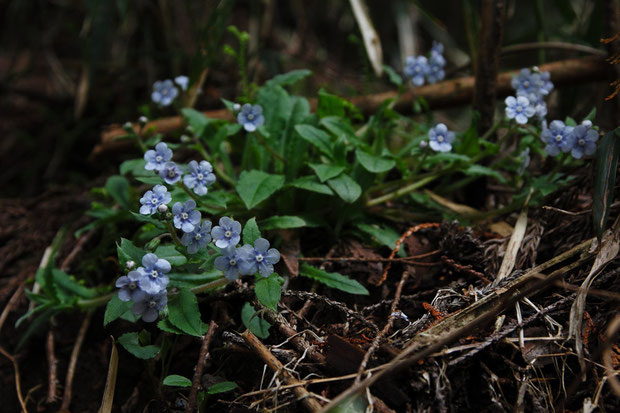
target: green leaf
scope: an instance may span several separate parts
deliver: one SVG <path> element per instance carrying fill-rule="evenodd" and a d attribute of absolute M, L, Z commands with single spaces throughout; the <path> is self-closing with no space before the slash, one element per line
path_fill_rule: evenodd
<path fill-rule="evenodd" d="M 620 127 L 605 134 L 598 146 L 596 154 L 595 163 L 596 168 L 593 195 L 593 218 L 594 230 L 600 240 L 605 229 L 608 218 L 610 208 L 613 201 L 615 184 L 618 162 L 620 155 Z"/>
<path fill-rule="evenodd" d="M 358 147 L 361 143 L 354 130 L 347 119 L 345 118 L 334 116 L 328 116 L 330 117 L 325 117 L 320 120 L 320 124 L 323 126 L 335 136 L 339 138 L 343 138 L 347 144 L 352 144 Z"/>
<path fill-rule="evenodd" d="M 178 266 L 183 265 L 187 262 L 187 258 L 182 254 L 178 251 L 176 249 L 174 245 L 161 245 L 153 252 L 158 258 L 167 260 L 172 266 Z"/>
<path fill-rule="evenodd" d="M 317 176 L 322 183 L 328 180 L 336 177 L 342 173 L 346 168 L 342 166 L 337 166 L 321 164 L 308 164 L 315 172 Z"/>
<path fill-rule="evenodd" d="M 236 189 L 242 200 L 248 209 L 251 209 L 271 196 L 275 192 L 283 187 L 285 179 L 283 175 L 275 175 L 256 170 L 249 171 L 243 171 L 239 178 Z"/>
<path fill-rule="evenodd" d="M 279 303 L 281 296 L 281 287 L 276 274 L 272 274 L 267 278 L 263 278 L 256 282 L 255 287 L 255 292 L 258 299 L 260 303 L 266 307 L 277 311 L 277 304 Z"/>
<path fill-rule="evenodd" d="M 270 336 L 268 331 L 271 326 L 271 324 L 261 318 L 257 315 L 255 316 L 256 312 L 250 303 L 245 303 L 242 309 L 241 315 L 243 324 L 255 335 L 260 338 L 264 339 Z"/>
<path fill-rule="evenodd" d="M 311 75 L 313 73 L 309 70 L 305 69 L 301 69 L 299 70 L 294 70 L 284 74 L 280 74 L 275 76 L 271 79 L 266 82 L 265 81 L 265 85 L 270 87 L 273 86 L 286 86 L 291 85 Z"/>
<path fill-rule="evenodd" d="M 358 148 L 356 151 L 356 155 L 357 159 L 364 168 L 370 172 L 376 173 L 380 173 L 388 171 L 394 167 L 396 163 L 393 159 L 389 159 L 381 157 L 374 156 L 367 153 Z"/>
<path fill-rule="evenodd" d="M 129 211 L 134 218 L 139 221 L 153 224 L 154 226 L 161 229 L 165 228 L 165 224 L 160 220 L 153 218 L 149 215 L 145 215 L 133 212 L 134 211 Z"/>
<path fill-rule="evenodd" d="M 307 264 L 302 264 L 300 268 L 299 274 L 306 277 L 316 280 L 328 286 L 351 294 L 364 295 L 368 295 L 369 293 L 367 289 L 358 282 L 338 273 L 329 273 L 315 267 L 313 267 Z"/>
<path fill-rule="evenodd" d="M 227 392 L 233 390 L 238 387 L 236 383 L 228 381 L 223 382 L 217 383 L 209 387 L 206 391 L 209 394 L 215 394 Z"/>
<path fill-rule="evenodd" d="M 261 226 L 264 230 L 281 229 L 297 228 L 306 227 L 313 227 L 320 226 L 318 222 L 299 216 L 273 216 L 269 218 L 261 221 Z"/>
<path fill-rule="evenodd" d="M 393 84 L 399 87 L 403 85 L 403 80 L 401 76 L 393 69 L 389 66 L 387 65 L 383 65 L 383 68 L 388 76 L 389 81 Z"/>
<path fill-rule="evenodd" d="M 169 375 L 163 379 L 163 385 L 169 386 L 180 387 L 191 387 L 192 385 L 192 381 L 187 378 L 183 376 L 177 375 Z"/>
<path fill-rule="evenodd" d="M 328 184 L 341 199 L 348 203 L 352 203 L 356 201 L 360 196 L 362 192 L 361 187 L 348 175 L 343 173 L 338 178 L 332 179 L 327 182 Z"/>
<path fill-rule="evenodd" d="M 333 157 L 333 145 L 330 136 L 325 132 L 313 126 L 309 125 L 296 125 L 295 128 L 296 131 L 302 138 L 310 143 L 317 148 L 320 152 L 329 157 Z"/>
<path fill-rule="evenodd" d="M 396 241 L 400 238 L 400 234 L 399 234 L 394 230 L 388 227 L 383 227 L 376 225 L 372 225 L 361 223 L 357 225 L 359 229 L 375 238 L 379 243 L 391 249 L 394 249 L 396 245 Z M 404 255 L 404 249 L 400 248 L 398 253 Z"/>
<path fill-rule="evenodd" d="M 357 107 L 347 100 L 336 95 L 328 93 L 324 89 L 320 89 L 318 95 L 318 100 L 317 115 L 321 118 L 332 116 L 344 118 L 347 114 L 348 111 L 352 119 L 362 119 L 361 113 Z"/>
<path fill-rule="evenodd" d="M 129 202 L 129 190 L 130 186 L 128 181 L 125 177 L 118 175 L 113 175 L 108 178 L 105 185 L 105 188 L 109 195 L 121 206 L 127 209 L 131 208 L 130 207 Z"/>
<path fill-rule="evenodd" d="M 194 109 L 190 108 L 182 108 L 181 111 L 184 117 L 186 122 L 191 126 L 196 136 L 202 136 L 206 128 L 213 120 L 208 118 L 202 113 Z"/>
<path fill-rule="evenodd" d="M 121 238 L 121 245 L 117 244 L 117 250 L 119 261 L 120 266 L 124 269 L 127 261 L 135 261 L 136 265 L 140 265 L 143 257 L 146 253 L 145 251 L 137 247 L 130 241 L 124 238 Z"/>
<path fill-rule="evenodd" d="M 136 357 L 142 359 L 148 359 L 152 358 L 159 353 L 160 347 L 154 345 L 150 345 L 142 346 L 139 341 L 138 334 L 137 332 L 132 332 L 121 335 L 118 339 L 117 342 L 121 344 L 128 352 L 132 354 Z"/>
<path fill-rule="evenodd" d="M 134 176 L 152 176 L 154 171 L 149 171 L 145 169 L 146 161 L 142 158 L 137 159 L 133 159 L 122 162 L 119 169 L 121 175 L 125 175 L 130 172 Z"/>
<path fill-rule="evenodd" d="M 255 217 L 254 217 L 247 221 L 243 229 L 243 242 L 247 244 L 253 244 L 257 239 L 261 237 L 261 234 L 256 221 Z"/>
<path fill-rule="evenodd" d="M 463 172 L 467 175 L 472 176 L 489 176 L 495 178 L 498 182 L 502 183 L 506 183 L 506 179 L 497 171 L 485 166 L 475 164 L 470 166 Z"/>
<path fill-rule="evenodd" d="M 455 162 L 459 161 L 466 162 L 470 162 L 471 158 L 468 156 L 460 154 L 448 152 L 441 153 L 436 153 L 428 157 L 427 162 L 433 165 L 440 162 Z"/>
<path fill-rule="evenodd" d="M 316 177 L 314 176 L 305 176 L 297 179 L 287 184 L 287 186 L 302 189 L 309 191 L 327 195 L 334 195 L 333 191 L 327 185 L 317 182 Z"/>
<path fill-rule="evenodd" d="M 170 300 L 168 305 L 169 317 L 171 323 L 186 333 L 194 336 L 201 337 L 207 332 L 209 326 L 201 321 L 201 317 L 196 297 L 193 292 L 187 289 L 181 289 L 175 299 Z"/>
<path fill-rule="evenodd" d="M 60 269 L 52 268 L 51 273 L 52 279 L 57 291 L 56 293 L 63 302 L 68 302 L 73 301 L 75 297 L 80 297 L 88 299 L 95 298 L 98 294 L 94 289 L 86 287 L 77 282 L 74 277 L 67 274 Z"/>
<path fill-rule="evenodd" d="M 163 180 L 158 176 L 141 176 L 134 178 L 138 181 L 145 184 L 150 185 L 154 185 L 163 184 Z"/>
<path fill-rule="evenodd" d="M 180 329 L 176 327 L 172 324 L 168 318 L 160 320 L 157 324 L 158 328 L 163 331 L 166 332 L 179 335 L 184 335 L 185 333 Z"/>

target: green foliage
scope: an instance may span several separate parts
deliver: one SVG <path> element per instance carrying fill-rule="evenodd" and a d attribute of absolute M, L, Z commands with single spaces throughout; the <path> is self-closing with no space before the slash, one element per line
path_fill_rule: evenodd
<path fill-rule="evenodd" d="M 166 377 L 165 377 L 162 383 L 167 386 L 180 387 L 191 387 L 192 383 L 189 379 L 183 376 L 177 375 L 170 375 Z"/>
<path fill-rule="evenodd" d="M 217 394 L 227 392 L 233 390 L 238 387 L 236 383 L 228 381 L 223 382 L 217 383 L 207 388 L 207 391 L 206 389 L 207 394 Z"/>
<path fill-rule="evenodd" d="M 172 325 L 187 334 L 199 337 L 203 336 L 208 331 L 208 325 L 202 322 L 195 294 L 191 291 L 187 289 L 181 289 L 176 297 L 170 299 L 168 303 L 169 319 Z"/>
<path fill-rule="evenodd" d="M 615 182 L 617 171 L 618 161 L 620 157 L 620 127 L 605 134 L 599 144 L 596 155 L 596 170 L 593 193 L 593 218 L 594 230 L 600 240 L 605 229 L 614 194 Z"/>
<path fill-rule="evenodd" d="M 285 181 L 284 176 L 271 174 L 256 170 L 250 171 L 243 171 L 240 176 L 239 181 L 236 188 L 237 192 L 248 209 L 252 209 L 260 203 L 268 198 L 277 191 L 283 187 Z"/>
<path fill-rule="evenodd" d="M 261 237 L 261 234 L 257 224 L 255 218 L 251 218 L 251 219 L 247 221 L 243 229 L 243 242 L 246 244 L 253 244 L 257 239 Z"/>
<path fill-rule="evenodd" d="M 256 296 L 260 303 L 267 307 L 277 312 L 277 305 L 281 297 L 281 287 L 276 274 L 273 274 L 267 278 L 262 278 L 257 281 L 255 285 L 255 290 Z"/>
<path fill-rule="evenodd" d="M 105 326 L 122 316 L 124 314 L 131 311 L 131 308 L 134 302 L 128 301 L 121 301 L 116 294 L 107 303 L 104 315 L 104 320 L 103 325 Z"/>
<path fill-rule="evenodd" d="M 143 331 L 142 333 L 132 332 L 121 335 L 117 340 L 127 351 L 136 357 L 142 359 L 150 359 L 156 356 L 160 351 L 160 347 L 149 344 L 150 340 L 150 335 Z"/>
<path fill-rule="evenodd" d="M 311 266 L 307 264 L 302 264 L 300 267 L 299 274 L 306 277 L 316 280 L 332 288 L 335 288 L 351 294 L 364 295 L 368 295 L 369 293 L 367 289 L 358 282 L 338 273 L 329 273 L 320 269 Z"/>
<path fill-rule="evenodd" d="M 271 324 L 259 317 L 255 310 L 250 303 L 245 303 L 241 311 L 241 315 L 242 321 L 245 327 L 249 329 L 253 334 L 260 338 L 264 339 L 269 337 L 269 329 L 271 326 Z"/>

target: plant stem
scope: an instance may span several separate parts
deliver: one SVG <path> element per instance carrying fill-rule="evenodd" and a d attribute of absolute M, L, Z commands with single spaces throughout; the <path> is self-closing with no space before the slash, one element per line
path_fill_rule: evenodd
<path fill-rule="evenodd" d="M 374 199 L 372 199 L 366 202 L 366 206 L 369 207 L 375 206 L 406 194 L 412 192 L 417 189 L 431 182 L 441 175 L 437 173 L 428 176 L 418 181 L 404 187 L 395 191 Z"/>
<path fill-rule="evenodd" d="M 273 156 L 282 162 L 286 164 L 287 162 L 288 161 L 284 158 L 278 153 L 267 143 L 265 139 L 261 134 L 256 131 L 256 132 L 253 133 L 256 138 L 261 145 Z"/>
<path fill-rule="evenodd" d="M 170 234 L 175 244 L 180 247 L 183 247 L 183 245 L 177 235 L 176 232 L 175 228 L 173 226 L 172 222 L 169 220 L 167 220 L 166 223 L 167 226 Z"/>
<path fill-rule="evenodd" d="M 198 294 L 226 285 L 229 281 L 225 278 L 221 278 L 201 285 L 193 288 L 191 290 L 194 294 Z"/>

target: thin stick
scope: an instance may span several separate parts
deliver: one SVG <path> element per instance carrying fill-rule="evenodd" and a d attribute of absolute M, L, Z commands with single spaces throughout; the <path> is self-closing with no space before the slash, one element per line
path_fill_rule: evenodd
<path fill-rule="evenodd" d="M 23 292 L 24 288 L 24 284 L 21 284 L 16 290 L 10 299 L 0 315 L 0 331 L 1 331 L 4 323 L 8 316 L 8 315 L 15 305 Z"/>
<path fill-rule="evenodd" d="M 71 401 L 73 380 L 78 357 L 87 331 L 92 317 L 93 311 L 88 311 L 85 316 L 81 326 L 75 343 L 72 351 L 65 381 L 65 389 L 61 406 L 59 410 L 68 410 Z"/>
<path fill-rule="evenodd" d="M 70 266 L 77 256 L 82 250 L 87 242 L 92 238 L 96 231 L 96 229 L 92 229 L 80 237 L 72 250 L 63 261 L 60 267 L 61 271 L 68 271 Z"/>
<path fill-rule="evenodd" d="M 394 295 L 394 299 L 391 306 L 390 315 L 386 324 L 382 330 L 377 335 L 374 339 L 370 347 L 366 353 L 359 367 L 355 381 L 356 384 L 360 382 L 369 360 L 373 353 L 379 346 L 383 338 L 389 331 L 392 327 L 395 319 L 394 313 L 398 308 L 399 303 L 403 287 L 409 276 L 409 272 L 404 270 Z"/>
<path fill-rule="evenodd" d="M 206 359 L 209 351 L 210 343 L 217 327 L 218 327 L 214 320 L 211 320 L 207 333 L 203 336 L 201 349 L 200 350 L 198 362 L 195 368 L 195 371 L 193 376 L 192 385 L 189 398 L 187 403 L 185 412 L 190 413 L 194 412 L 194 408 L 196 404 L 197 392 L 201 385 L 201 379 L 204 369 Z"/>
<path fill-rule="evenodd" d="M 300 383 L 282 364 L 257 337 L 248 330 L 245 330 L 241 335 L 246 342 L 277 375 L 280 375 L 284 380 L 288 384 L 294 385 Z M 301 387 L 294 387 L 293 391 L 295 394 L 302 402 L 308 411 L 313 412 L 318 412 L 322 408 L 320 404 L 305 388 L 300 386 Z"/>
<path fill-rule="evenodd" d="M 21 387 L 20 380 L 19 367 L 17 362 L 15 358 L 0 346 L 0 353 L 9 359 L 13 365 L 15 373 L 15 385 L 18 399 L 21 406 L 23 412 L 27 413 L 26 403 L 21 393 Z"/>
<path fill-rule="evenodd" d="M 59 383 L 57 369 L 58 371 L 58 361 L 55 355 L 54 332 L 54 326 L 52 322 L 48 331 L 46 343 L 46 354 L 48 362 L 48 391 L 46 401 L 49 404 L 53 403 L 58 399 L 57 390 Z"/>

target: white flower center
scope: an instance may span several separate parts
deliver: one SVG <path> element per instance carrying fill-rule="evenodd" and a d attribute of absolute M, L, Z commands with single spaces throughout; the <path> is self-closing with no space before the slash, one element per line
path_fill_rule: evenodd
<path fill-rule="evenodd" d="M 234 259 L 230 259 L 229 261 L 229 265 L 232 266 L 236 266 L 236 260 Z"/>
<path fill-rule="evenodd" d="M 133 282 L 129 284 L 128 287 L 129 290 L 134 290 L 138 287 L 137 286 L 135 282 Z"/>
<path fill-rule="evenodd" d="M 165 96 L 166 95 L 168 94 L 168 90 L 166 89 L 162 89 L 160 92 L 161 94 Z"/>
<path fill-rule="evenodd" d="M 181 217 L 183 220 L 187 220 L 189 216 L 188 213 L 184 212 L 182 214 L 181 212 Z"/>
<path fill-rule="evenodd" d="M 523 87 L 525 88 L 529 88 L 530 86 L 529 80 L 528 82 L 527 80 L 523 82 Z"/>
<path fill-rule="evenodd" d="M 247 115 L 247 119 L 251 121 L 252 120 L 253 120 L 255 116 L 253 116 L 255 115 L 251 113 Z"/>
<path fill-rule="evenodd" d="M 228 230 L 229 231 L 226 231 L 224 235 L 226 238 L 230 238 L 232 235 L 232 231 Z"/>
<path fill-rule="evenodd" d="M 556 143 L 557 142 L 561 142 L 563 137 L 561 136 L 563 135 L 559 134 L 555 136 Z"/>
<path fill-rule="evenodd" d="M 150 308 L 154 308 L 158 305 L 157 304 L 155 300 L 150 300 L 148 304 L 148 307 Z"/>
<path fill-rule="evenodd" d="M 159 273 L 158 272 L 157 270 L 153 270 L 151 274 L 152 277 L 154 278 L 158 278 Z"/>
<path fill-rule="evenodd" d="M 262 255 L 263 254 L 257 254 L 256 257 L 256 261 L 258 262 L 262 262 L 264 258 Z"/>
<path fill-rule="evenodd" d="M 200 173 L 197 175 L 197 179 L 199 180 L 203 180 L 204 176 L 202 173 Z"/>
<path fill-rule="evenodd" d="M 156 162 L 161 162 L 163 159 L 164 158 L 160 155 L 157 155 L 155 158 Z"/>
<path fill-rule="evenodd" d="M 522 112 L 523 111 L 523 107 L 521 105 L 517 105 L 515 109 L 517 113 L 518 112 Z"/>
<path fill-rule="evenodd" d="M 201 235 L 200 233 L 197 233 L 194 238 L 196 239 L 194 240 L 200 240 L 202 236 Z"/>
<path fill-rule="evenodd" d="M 170 169 L 168 172 L 168 176 L 172 178 L 176 176 L 176 173 L 174 169 Z"/>
<path fill-rule="evenodd" d="M 442 143 L 444 141 L 444 137 L 440 135 L 438 136 L 437 137 L 437 142 Z"/>
<path fill-rule="evenodd" d="M 157 205 L 159 201 L 158 200 L 157 198 L 153 197 L 151 202 L 152 202 L 153 205 Z"/>
<path fill-rule="evenodd" d="M 584 139 L 580 139 L 579 138 L 578 143 L 580 146 L 584 146 L 585 145 L 585 141 Z"/>

